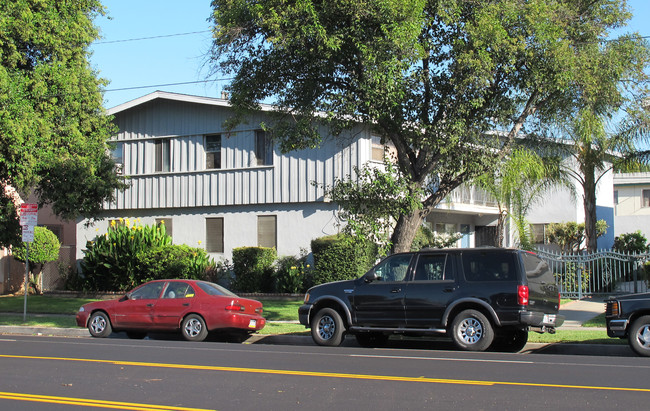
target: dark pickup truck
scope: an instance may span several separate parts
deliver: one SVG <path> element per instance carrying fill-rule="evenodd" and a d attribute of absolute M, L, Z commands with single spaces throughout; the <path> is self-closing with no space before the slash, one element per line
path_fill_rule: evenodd
<path fill-rule="evenodd" d="M 324 284 L 312 288 L 306 293 L 304 303 L 299 309 L 300 323 L 311 329 L 313 340 L 320 345 L 340 345 L 346 333 L 353 334 L 362 346 L 377 346 L 385 343 L 391 334 L 419 335 L 447 334 L 461 350 L 482 351 L 488 349 L 518 351 L 527 343 L 529 330 L 553 333 L 565 320 L 559 313 L 559 293 L 552 274 L 547 264 L 533 253 L 513 249 L 491 248 L 473 249 L 426 249 L 418 252 L 400 253 L 389 256 L 358 279 Z"/>
<path fill-rule="evenodd" d="M 627 338 L 632 349 L 638 354 L 642 356 L 650 356 L 650 293 L 642 294 L 630 294 L 608 299 L 605 303 L 605 313 L 606 317 L 607 333 L 609 337 L 618 338 Z"/>

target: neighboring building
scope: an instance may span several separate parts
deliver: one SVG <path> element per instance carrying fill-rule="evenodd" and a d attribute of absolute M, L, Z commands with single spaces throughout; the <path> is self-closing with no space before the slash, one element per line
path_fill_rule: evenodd
<path fill-rule="evenodd" d="M 118 164 L 118 171 L 129 178 L 130 188 L 117 194 L 116 202 L 104 205 L 103 219 L 87 227 L 84 220 L 77 223 L 77 259 L 82 258 L 86 242 L 105 231 L 112 220 L 121 218 L 140 219 L 141 224 L 165 223 L 174 243 L 203 247 L 215 258 L 231 259 L 233 248 L 248 246 L 276 247 L 279 255 L 298 255 L 303 248 L 308 250 L 312 239 L 339 232 L 338 207 L 324 196 L 324 187 L 354 174 L 354 168 L 382 161 L 385 148 L 379 138 L 361 125 L 344 137 L 335 138 L 324 133 L 321 147 L 282 154 L 261 129 L 261 124 L 268 120 L 270 106 L 265 106 L 233 130 L 226 130 L 223 125 L 232 113 L 227 100 L 162 92 L 155 92 L 109 110 L 120 132 L 114 137 L 117 144 L 113 154 Z M 499 208 L 487 196 L 475 188 L 463 186 L 455 191 L 426 220 L 434 232 L 459 231 L 465 234 L 457 246 L 470 247 L 491 244 Z M 556 221 L 580 220 L 581 205 L 572 203 L 566 193 L 551 193 L 548 203 L 530 215 L 531 222 L 540 224 Z"/>
<path fill-rule="evenodd" d="M 638 173 L 618 173 L 614 174 L 613 183 L 613 201 L 615 205 L 615 212 L 616 226 L 614 232 L 616 236 L 626 233 L 631 233 L 639 230 L 644 234 L 647 239 L 650 239 L 650 172 L 640 172 Z"/>

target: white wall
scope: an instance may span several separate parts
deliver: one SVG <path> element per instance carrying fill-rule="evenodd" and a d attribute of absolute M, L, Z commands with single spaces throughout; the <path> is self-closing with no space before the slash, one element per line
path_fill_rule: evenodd
<path fill-rule="evenodd" d="M 77 259 L 83 258 L 83 250 L 87 241 L 93 240 L 96 236 L 106 233 L 110 219 L 127 218 L 133 222 L 138 221 L 137 225 L 154 225 L 156 218 L 172 218 L 172 238 L 174 244 L 184 244 L 194 247 L 205 248 L 206 238 L 206 228 L 205 217 L 224 217 L 224 253 L 210 253 L 217 260 L 223 258 L 231 260 L 233 248 L 248 246 L 257 246 L 257 216 L 262 215 L 277 215 L 277 250 L 279 256 L 299 255 L 302 247 L 310 251 L 310 241 L 321 236 L 336 234 L 338 230 L 335 214 L 337 206 L 331 203 L 309 203 L 297 205 L 292 204 L 238 207 L 223 207 L 162 210 L 155 209 L 147 210 L 132 210 L 118 213 L 108 212 L 103 213 L 104 220 L 88 227 L 83 223 L 77 225 L 77 234 L 78 242 Z"/>

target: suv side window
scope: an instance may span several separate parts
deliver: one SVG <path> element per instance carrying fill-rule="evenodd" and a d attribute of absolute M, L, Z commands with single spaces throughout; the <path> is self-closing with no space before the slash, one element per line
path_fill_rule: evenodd
<path fill-rule="evenodd" d="M 377 281 L 383 281 L 387 282 L 392 281 L 405 281 L 407 276 L 408 269 L 412 255 L 410 254 L 397 254 L 399 255 L 394 255 L 387 258 L 377 265 L 374 269 Z"/>
<path fill-rule="evenodd" d="M 415 271 L 414 281 L 432 281 L 453 280 L 453 272 L 450 259 L 447 258 L 447 254 L 423 254 L 419 256 Z"/>
<path fill-rule="evenodd" d="M 513 253 L 492 253 L 474 252 L 472 253 L 463 253 L 462 259 L 464 275 L 467 281 L 474 282 L 511 281 L 517 281 L 517 270 L 516 261 Z"/>
<path fill-rule="evenodd" d="M 547 263 L 539 257 L 527 252 L 521 253 L 527 277 L 529 281 L 544 282 L 552 285 L 555 281 L 554 277 Z"/>

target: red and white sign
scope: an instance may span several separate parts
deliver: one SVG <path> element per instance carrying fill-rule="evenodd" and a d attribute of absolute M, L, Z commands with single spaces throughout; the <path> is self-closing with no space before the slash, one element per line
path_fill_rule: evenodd
<path fill-rule="evenodd" d="M 31 203 L 21 203 L 20 218 L 20 224 L 22 227 L 22 242 L 34 242 L 34 228 L 37 224 L 37 219 L 38 205 Z"/>

